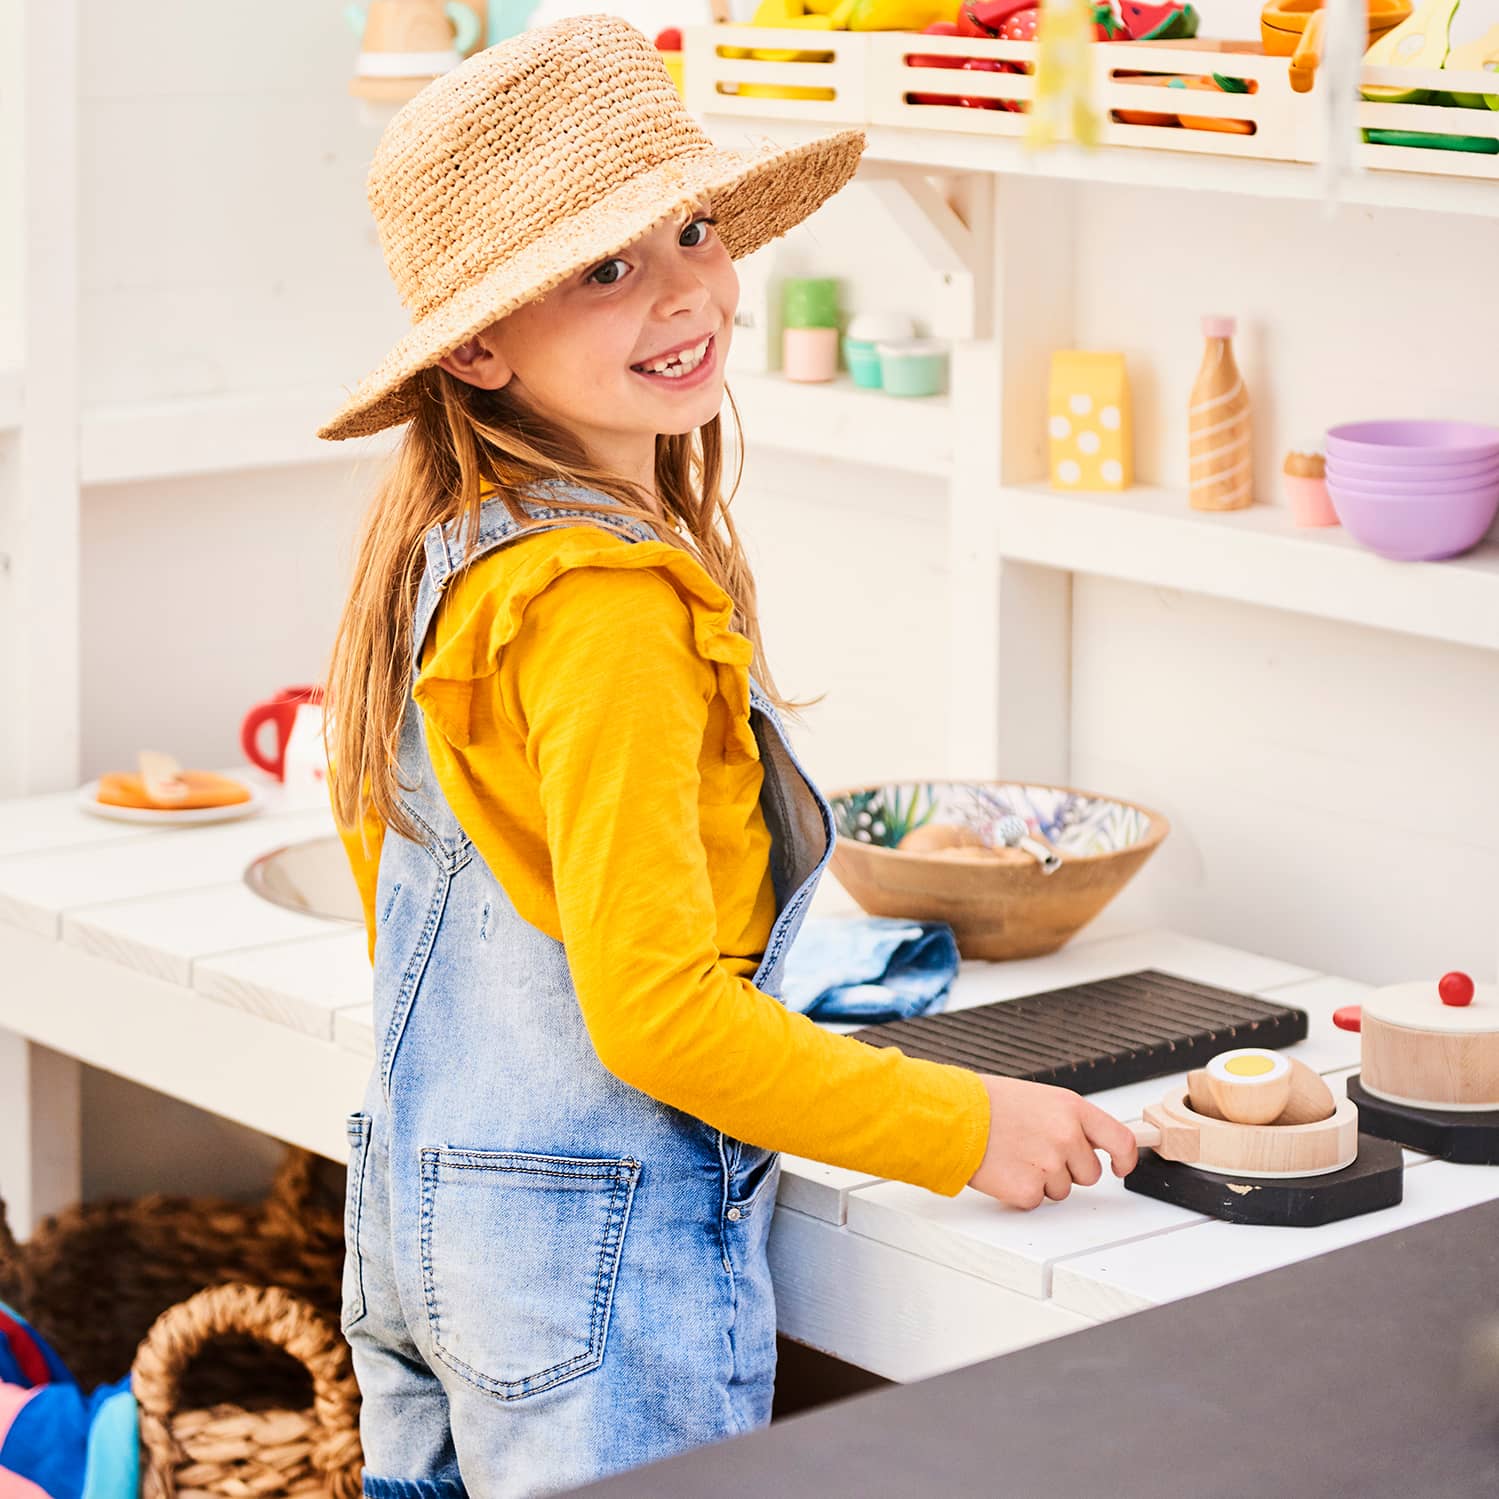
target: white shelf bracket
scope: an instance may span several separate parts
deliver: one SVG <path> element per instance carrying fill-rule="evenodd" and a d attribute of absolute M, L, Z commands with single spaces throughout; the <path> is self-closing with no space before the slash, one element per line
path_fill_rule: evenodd
<path fill-rule="evenodd" d="M 981 239 L 954 210 L 936 184 L 916 170 L 861 172 L 860 179 L 923 259 L 941 277 L 941 293 L 934 299 L 931 326 L 932 336 L 962 341 L 982 337 L 980 301 L 975 290 L 980 276 L 985 273 L 986 258 L 981 256 Z"/>

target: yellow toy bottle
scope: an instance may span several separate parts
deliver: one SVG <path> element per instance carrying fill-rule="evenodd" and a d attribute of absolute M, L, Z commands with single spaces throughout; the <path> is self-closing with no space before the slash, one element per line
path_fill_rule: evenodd
<path fill-rule="evenodd" d="M 1189 497 L 1191 508 L 1207 511 L 1222 511 L 1248 507 L 1252 502 L 1251 430 L 1248 394 L 1234 358 L 1231 341 L 1235 328 L 1234 318 L 1212 316 L 1202 319 L 1202 332 L 1207 341 L 1202 364 L 1192 390 L 1189 405 Z"/>

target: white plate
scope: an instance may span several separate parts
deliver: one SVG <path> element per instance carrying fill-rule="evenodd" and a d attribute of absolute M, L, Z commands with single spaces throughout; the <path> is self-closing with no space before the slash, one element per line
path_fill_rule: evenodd
<path fill-rule="evenodd" d="M 82 809 L 94 815 L 116 821 L 164 826 L 182 826 L 239 820 L 256 814 L 263 809 L 264 800 L 259 790 L 251 784 L 242 782 L 250 792 L 249 801 L 222 806 L 173 810 L 127 807 L 101 803 L 97 798 L 99 781 L 95 780 L 79 788 L 77 795 L 78 803 Z"/>

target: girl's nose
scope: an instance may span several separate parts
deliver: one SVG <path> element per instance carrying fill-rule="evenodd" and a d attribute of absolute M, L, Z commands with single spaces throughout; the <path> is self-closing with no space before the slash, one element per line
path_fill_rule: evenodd
<path fill-rule="evenodd" d="M 665 273 L 658 297 L 658 311 L 664 318 L 678 312 L 698 312 L 708 305 L 711 295 L 707 282 L 694 267 L 680 262 Z"/>

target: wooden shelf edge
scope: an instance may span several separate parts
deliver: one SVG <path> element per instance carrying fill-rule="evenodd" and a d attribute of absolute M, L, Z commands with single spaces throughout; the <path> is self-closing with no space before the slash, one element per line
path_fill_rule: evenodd
<path fill-rule="evenodd" d="M 747 134 L 795 145 L 844 128 L 862 128 L 867 140 L 862 162 L 936 172 L 984 172 L 1103 184 L 1228 193 L 1261 198 L 1322 201 L 1327 194 L 1321 165 L 1134 146 L 1106 145 L 1089 150 L 1065 144 L 1037 152 L 1019 139 L 865 124 L 854 127 L 834 123 L 718 114 L 705 116 L 702 122 L 709 135 L 726 139 Z M 1379 207 L 1491 217 L 1499 216 L 1499 185 L 1487 180 L 1386 167 L 1369 168 L 1349 176 L 1339 188 L 1339 201 L 1350 206 Z"/>
<path fill-rule="evenodd" d="M 1485 543 L 1463 556 L 1440 563 L 1401 563 L 1383 559 L 1354 542 L 1340 527 L 1297 529 L 1282 506 L 1256 505 L 1245 511 L 1214 515 L 1191 511 L 1184 493 L 1141 486 L 1119 494 L 1067 495 L 1040 484 L 1000 487 L 988 517 L 995 551 L 1002 557 L 1052 568 L 1166 587 L 1487 650 L 1499 650 L 1499 545 Z"/>

